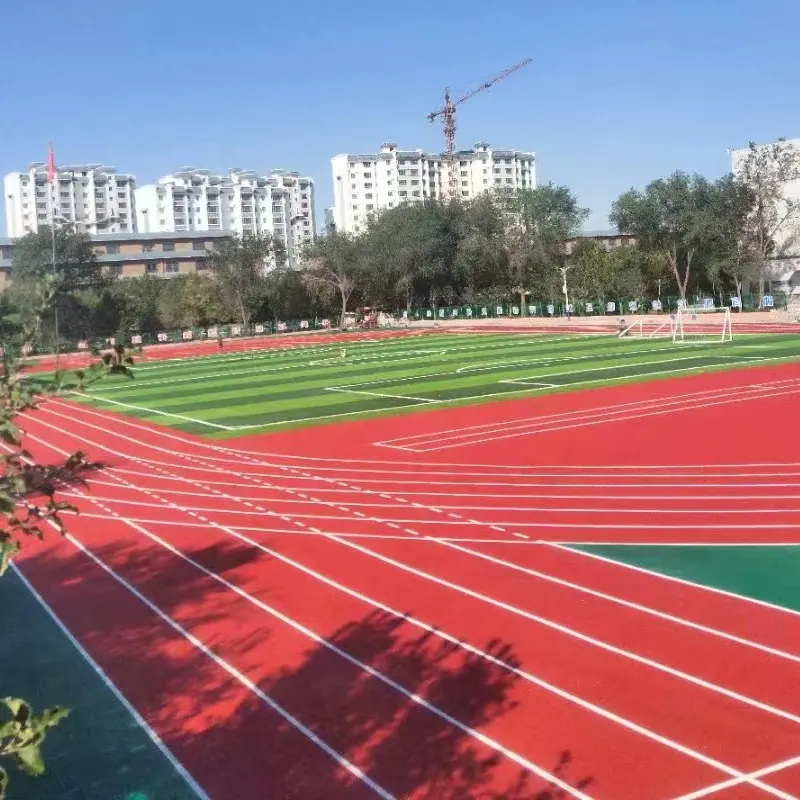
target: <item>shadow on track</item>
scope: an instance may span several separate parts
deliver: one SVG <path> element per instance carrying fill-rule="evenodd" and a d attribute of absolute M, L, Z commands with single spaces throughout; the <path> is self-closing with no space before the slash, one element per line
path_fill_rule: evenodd
<path fill-rule="evenodd" d="M 93 548 L 94 553 L 187 630 L 199 637 L 214 653 L 253 680 L 263 692 L 396 797 L 405 800 L 553 800 L 569 796 L 435 715 L 346 661 L 330 648 L 303 637 L 294 653 L 271 647 L 281 622 L 262 612 L 257 626 L 236 622 L 242 599 L 160 548 L 146 550 L 122 542 Z M 102 608 L 99 595 L 75 634 L 115 678 L 122 689 L 214 800 L 341 800 L 376 796 L 331 757 L 310 746 L 292 725 L 227 675 L 220 681 L 220 669 L 210 658 L 198 654 L 191 672 L 176 664 L 174 641 L 141 601 L 132 599 L 131 613 L 118 614 L 110 594 L 108 608 Z M 328 642 L 469 727 L 502 740 L 502 718 L 517 706 L 513 696 L 518 676 L 412 625 L 406 620 L 378 610 L 326 630 L 324 607 L 314 628 Z M 90 588 L 97 593 L 97 567 L 78 554 L 58 560 L 51 551 L 31 558 L 31 574 L 63 584 L 60 602 L 81 601 Z M 251 593 L 246 577 L 264 556 L 252 548 L 226 543 L 186 550 L 187 555 Z M 556 742 L 548 764 L 539 764 L 570 786 L 584 790 L 593 782 Z M 47 756 L 57 752 L 59 766 L 72 762 L 66 747 L 80 763 L 91 762 L 92 753 L 81 752 L 82 739 L 55 735 L 47 743 Z M 510 664 L 517 665 L 512 645 L 494 640 L 482 648 Z M 280 597 L 261 584 L 259 594 L 264 601 L 280 606 Z M 64 729 L 80 722 L 89 709 L 75 707 Z M 121 751 L 105 758 L 123 765 L 128 755 Z M 530 727 L 547 723 L 532 717 Z"/>

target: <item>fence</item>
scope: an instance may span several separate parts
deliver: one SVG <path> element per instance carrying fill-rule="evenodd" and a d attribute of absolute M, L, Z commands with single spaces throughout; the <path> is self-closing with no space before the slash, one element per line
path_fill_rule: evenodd
<path fill-rule="evenodd" d="M 61 340 L 59 345 L 61 353 L 78 352 L 105 348 L 118 344 L 135 347 L 222 339 L 267 336 L 308 331 L 323 331 L 331 329 L 333 323 L 329 318 L 315 318 L 253 323 L 247 326 L 240 324 L 228 324 L 203 328 L 199 327 L 150 332 L 131 332 L 108 337 L 96 337 L 77 340 Z M 51 341 L 39 341 L 33 352 L 40 354 L 52 353 L 54 349 Z"/>
<path fill-rule="evenodd" d="M 457 306 L 444 306 L 415 309 L 408 316 L 415 320 L 436 320 L 529 317 L 547 317 L 564 316 L 568 313 L 574 316 L 624 315 L 650 313 L 668 313 L 678 310 L 681 300 L 677 297 L 666 297 L 655 300 L 623 299 L 608 299 L 601 301 L 582 301 L 569 304 L 569 310 L 563 302 L 531 300 L 522 305 L 519 301 L 497 300 L 483 303 Z M 728 307 L 735 310 L 786 309 L 788 296 L 784 294 L 764 295 L 760 303 L 757 295 L 743 295 L 740 303 L 738 297 L 723 297 L 695 296 L 686 299 L 689 305 L 711 304 L 717 307 Z"/>

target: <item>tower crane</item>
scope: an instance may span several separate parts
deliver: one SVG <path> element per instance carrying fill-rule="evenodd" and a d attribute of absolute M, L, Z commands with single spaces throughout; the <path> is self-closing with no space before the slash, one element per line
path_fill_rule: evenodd
<path fill-rule="evenodd" d="M 459 187 L 458 172 L 456 168 L 455 147 L 456 119 L 456 108 L 479 93 L 486 90 L 515 72 L 531 63 L 532 58 L 527 58 L 510 67 L 456 100 L 452 102 L 449 87 L 445 89 L 444 107 L 427 115 L 428 120 L 432 122 L 441 116 L 443 122 L 443 127 L 445 139 L 445 155 L 448 168 L 449 197 L 456 200 L 459 196 Z"/>

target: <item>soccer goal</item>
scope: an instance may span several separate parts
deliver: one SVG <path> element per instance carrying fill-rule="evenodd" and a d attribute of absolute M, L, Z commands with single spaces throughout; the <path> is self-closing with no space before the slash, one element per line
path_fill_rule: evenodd
<path fill-rule="evenodd" d="M 679 308 L 674 317 L 674 321 L 672 325 L 672 339 L 674 343 L 697 342 L 714 342 L 723 343 L 727 341 L 732 341 L 732 334 L 731 311 L 729 307 L 718 308 L 711 305 L 691 306 Z"/>

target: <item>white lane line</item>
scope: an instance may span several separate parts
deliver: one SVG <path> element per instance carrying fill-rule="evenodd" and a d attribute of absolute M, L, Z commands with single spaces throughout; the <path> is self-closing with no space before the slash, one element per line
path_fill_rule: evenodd
<path fill-rule="evenodd" d="M 581 550 L 576 547 L 556 542 L 545 541 L 541 543 L 574 555 L 590 558 L 625 569 L 627 569 L 666 581 L 670 581 L 713 594 L 717 594 L 743 602 L 753 604 L 794 616 L 800 617 L 800 611 L 773 603 L 712 586 L 701 584 L 688 580 L 617 560 L 591 552 Z M 788 546 L 785 543 L 777 546 Z M 730 542 L 723 546 L 731 546 Z M 758 546 L 758 542 L 751 546 Z"/>
<path fill-rule="evenodd" d="M 755 779 L 767 776 L 800 764 L 800 756 L 796 756 L 780 762 L 746 774 L 739 777 L 730 779 L 678 797 L 673 800 L 697 800 L 733 787 L 748 783 Z M 786 800 L 797 800 L 797 796 L 773 790 L 774 796 L 786 798 Z"/>
<path fill-rule="evenodd" d="M 800 717 L 792 713 L 705 680 L 662 663 L 595 638 L 508 603 L 503 602 L 482 593 L 403 563 L 358 544 L 338 537 L 334 534 L 329 534 L 331 539 L 359 552 L 408 573 L 526 619 L 606 651 L 649 667 L 691 684 L 781 718 L 800 724 Z M 75 420 L 86 427 L 103 431 L 99 427 L 82 420 Z M 36 422 L 57 431 L 61 430 L 37 418 Z M 136 442 L 123 434 L 117 433 L 115 438 Z M 149 449 L 160 451 L 166 450 L 148 442 Z M 110 449 L 96 442 L 89 442 L 103 451 Z M 190 456 L 182 456 L 187 461 L 198 460 Z"/>
<path fill-rule="evenodd" d="M 211 525 L 293 567 L 316 578 L 322 582 L 385 611 L 440 638 L 444 639 L 484 658 L 567 700 L 670 748 L 699 760 L 728 774 L 740 776 L 741 772 L 692 749 L 673 741 L 610 711 L 569 693 L 510 664 L 451 636 L 437 627 L 426 624 L 326 577 L 297 562 L 243 535 L 236 530 L 211 521 Z M 341 542 L 336 536 L 327 533 L 326 537 L 334 541 Z M 191 485 L 202 486 L 188 478 L 182 479 Z M 230 499 L 237 499 L 222 492 L 217 493 L 222 496 L 226 496 Z M 53 426 L 43 423 L 48 427 L 59 430 Z M 135 484 L 129 484 L 132 488 L 136 489 Z"/>
<path fill-rule="evenodd" d="M 385 684 L 405 697 L 459 730 L 545 780 L 549 781 L 578 800 L 592 800 L 589 796 L 563 782 L 556 776 L 484 734 L 468 726 L 439 708 L 418 694 L 410 692 L 397 682 L 333 644 L 317 633 L 265 603 L 188 556 L 173 545 L 150 531 L 121 515 L 117 515 L 118 519 L 187 563 L 208 577 L 266 613 L 274 617 L 319 645 L 328 649 L 355 666 Z M 120 478 L 120 484 L 133 491 L 140 492 L 161 500 L 164 505 L 179 511 L 186 511 L 179 504 L 160 498 L 156 491 L 144 489 Z M 203 516 L 202 521 L 228 535 L 243 539 L 235 530 L 219 524 Z M 65 456 L 66 451 L 30 433 L 29 438 Z M 100 503 L 89 495 L 84 498 L 102 508 Z M 730 768 L 724 768 L 728 774 L 741 774 Z M 363 780 L 369 781 L 359 769 Z M 336 752 L 329 748 L 329 754 Z M 93 442 L 95 446 L 104 447 Z"/>
<path fill-rule="evenodd" d="M 11 569 L 56 625 L 65 637 L 121 704 L 135 721 L 143 730 L 149 739 L 154 743 L 195 795 L 202 800 L 210 800 L 210 797 L 178 759 L 170 750 L 155 731 L 128 700 L 106 673 L 71 632 L 28 579 L 17 564 L 11 563 Z"/>

